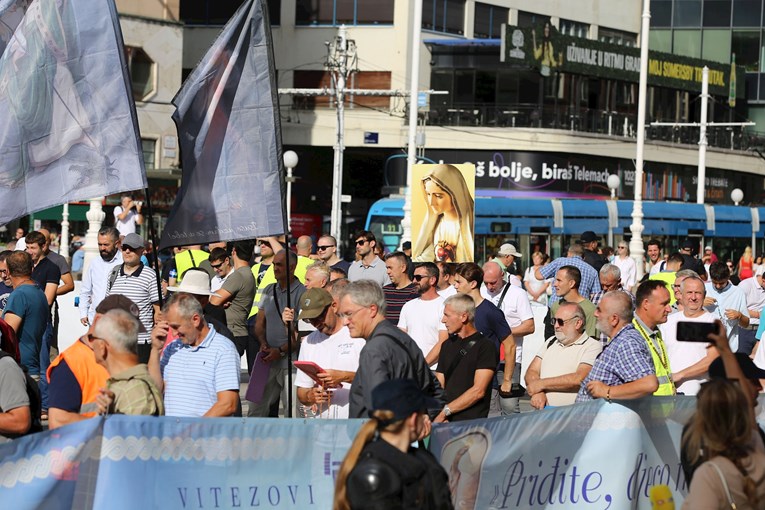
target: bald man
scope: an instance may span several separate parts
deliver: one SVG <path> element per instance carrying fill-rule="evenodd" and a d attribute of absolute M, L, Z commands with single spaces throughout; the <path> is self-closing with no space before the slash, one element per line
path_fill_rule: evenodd
<path fill-rule="evenodd" d="M 305 282 L 305 277 L 308 266 L 312 265 L 315 261 L 311 258 L 313 246 L 313 241 L 311 237 L 306 235 L 298 237 L 296 244 L 296 252 L 298 256 L 298 261 L 295 270 L 295 275 L 301 282 Z"/>

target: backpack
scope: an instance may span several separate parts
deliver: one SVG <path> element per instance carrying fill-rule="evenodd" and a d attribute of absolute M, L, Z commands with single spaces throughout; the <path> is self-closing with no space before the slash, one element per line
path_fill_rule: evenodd
<path fill-rule="evenodd" d="M 112 287 L 119 275 L 122 264 L 119 264 L 113 267 L 110 273 L 107 286 L 107 292 L 110 292 Z"/>
<path fill-rule="evenodd" d="M 30 376 L 26 368 L 17 363 L 24 373 L 26 384 L 26 389 L 29 401 L 31 420 L 31 425 L 29 431 L 25 435 L 40 432 L 43 430 L 41 417 L 42 403 L 39 387 L 38 383 Z M 4 351 L 0 350 L 0 359 L 7 357 L 13 358 L 12 355 Z"/>

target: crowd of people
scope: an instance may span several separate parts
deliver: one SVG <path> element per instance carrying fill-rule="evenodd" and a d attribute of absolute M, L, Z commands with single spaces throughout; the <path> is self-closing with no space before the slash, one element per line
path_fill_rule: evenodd
<path fill-rule="evenodd" d="M 291 361 L 295 361 L 296 416 L 322 418 L 371 418 L 340 479 L 349 482 L 342 509 L 361 494 L 350 490 L 352 479 L 364 479 L 369 458 L 394 459 L 394 451 L 369 443 L 385 439 L 406 456 L 411 442 L 428 436 L 432 424 L 520 413 L 522 399 L 528 397 L 531 411 L 598 399 L 609 401 L 650 396 L 699 395 L 700 407 L 682 439 L 689 479 L 696 468 L 707 490 L 714 475 L 706 466 L 717 456 L 726 476 L 742 477 L 741 493 L 751 502 L 763 497 L 748 482 L 765 485 L 765 446 L 751 412 L 765 374 L 765 349 L 758 347 L 765 324 L 759 317 L 765 303 L 764 267 L 754 267 L 748 279 L 741 270 L 737 286 L 727 263 L 695 257 L 689 242 L 677 253 L 663 254 L 660 242 L 649 240 L 643 280 L 624 240 L 612 260 L 603 255 L 596 234 L 585 231 L 563 256 L 552 260 L 540 251 L 532 254 L 526 271 L 518 271 L 523 256 L 513 243 L 504 243 L 486 263 L 413 262 L 407 249 L 386 254 L 371 231 L 355 235 L 356 261 L 342 261 L 334 237 L 299 237 L 294 251 L 277 237 L 179 248 L 158 274 L 145 260 L 146 243 L 138 234 L 104 226 L 98 233 L 99 256 L 88 264 L 80 287 L 79 314 L 88 332 L 59 354 L 56 297 L 74 289 L 67 261 L 49 250 L 50 233 L 42 229 L 24 236 L 25 250 L 0 252 L 2 350 L 11 354 L 0 359 L 0 443 L 39 429 L 39 421 L 47 419 L 49 429 L 108 413 L 202 417 L 246 416 L 275 417 L 289 413 Z M 745 422 L 735 450 L 703 448 L 718 431 L 706 426 L 704 396 Z M 720 329 L 698 342 L 682 341 L 679 327 L 687 323 L 717 323 Z M 140 221 L 135 205 L 126 200 L 115 222 Z M 524 339 L 544 330 L 542 348 L 524 351 Z M 251 374 L 245 400 L 240 397 L 242 358 Z M 739 388 L 708 381 L 717 374 L 741 382 Z"/>

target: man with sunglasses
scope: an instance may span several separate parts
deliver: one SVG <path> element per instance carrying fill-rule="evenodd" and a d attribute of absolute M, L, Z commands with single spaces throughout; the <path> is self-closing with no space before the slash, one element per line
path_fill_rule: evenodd
<path fill-rule="evenodd" d="M 115 295 L 123 295 L 129 298 L 138 306 L 140 313 L 140 320 L 146 331 L 138 334 L 138 350 L 140 363 L 147 363 L 151 352 L 151 337 L 149 331 L 153 329 L 155 318 L 160 314 L 159 303 L 159 295 L 157 287 L 155 270 L 141 263 L 141 256 L 144 251 L 144 240 L 136 233 L 126 235 L 121 244 L 123 263 L 112 270 L 107 283 L 106 296 Z"/>
<path fill-rule="evenodd" d="M 355 242 L 356 249 L 356 253 L 359 259 L 350 265 L 348 272 L 348 279 L 352 282 L 365 279 L 375 281 L 382 287 L 391 283 L 385 264 L 376 254 L 375 251 L 377 244 L 374 234 L 368 231 L 362 231 L 357 234 Z"/>
<path fill-rule="evenodd" d="M 298 399 L 303 405 L 314 407 L 314 415 L 320 418 L 345 419 L 349 417 L 349 396 L 352 382 L 358 367 L 360 353 L 366 342 L 361 338 L 352 338 L 348 329 L 337 315 L 339 305 L 337 298 L 344 285 L 332 284 L 331 293 L 322 288 L 313 288 L 306 290 L 301 299 L 299 320 L 309 323 L 316 329 L 302 341 L 299 360 L 313 362 L 323 369 L 318 375 L 322 383 L 317 383 L 302 371 L 298 371 L 295 381 Z"/>
<path fill-rule="evenodd" d="M 333 236 L 327 235 L 323 235 L 319 240 L 317 244 L 317 252 L 318 258 L 325 262 L 331 269 L 340 268 L 347 274 L 351 264 L 337 256 L 337 241 Z"/>
<path fill-rule="evenodd" d="M 439 295 L 436 287 L 439 276 L 439 270 L 435 263 L 429 262 L 418 263 L 414 271 L 414 285 L 420 297 L 403 304 L 397 325 L 401 330 L 409 334 L 421 349 L 427 364 L 435 370 L 440 353 L 441 346 L 448 336 L 447 329 L 442 320 L 445 298 Z"/>
<path fill-rule="evenodd" d="M 586 378 L 602 349 L 601 343 L 585 333 L 586 316 L 581 307 L 574 303 L 562 303 L 552 320 L 556 336 L 547 340 L 531 363 L 525 376 L 526 388 L 531 397 L 531 405 L 536 409 L 542 409 L 548 406 L 556 407 L 573 404 L 582 381 Z"/>

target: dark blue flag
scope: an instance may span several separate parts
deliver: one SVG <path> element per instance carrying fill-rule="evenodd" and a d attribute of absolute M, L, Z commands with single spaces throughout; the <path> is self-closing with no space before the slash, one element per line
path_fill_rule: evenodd
<path fill-rule="evenodd" d="M 182 164 L 182 184 L 166 224 L 160 245 L 164 247 L 243 239 L 284 233 L 285 217 L 282 197 L 285 190 L 281 160 L 282 152 L 277 90 L 269 21 L 265 0 L 248 0 L 237 11 L 204 57 L 184 83 L 173 102 L 177 109 L 173 117 L 178 129 Z"/>
<path fill-rule="evenodd" d="M 0 225 L 30 213 L 57 205 L 146 187 L 146 177 L 137 121 L 125 59 L 125 53 L 116 9 L 112 0 L 0 0 Z"/>

